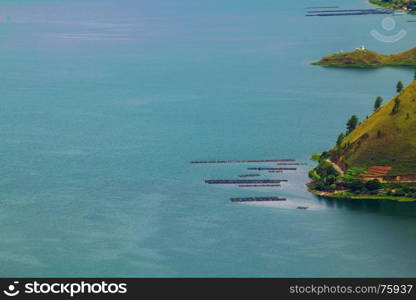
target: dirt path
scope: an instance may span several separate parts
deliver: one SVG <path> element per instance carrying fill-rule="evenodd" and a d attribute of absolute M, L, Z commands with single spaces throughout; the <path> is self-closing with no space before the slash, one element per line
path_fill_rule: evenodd
<path fill-rule="evenodd" d="M 337 164 L 333 163 L 330 159 L 326 159 L 326 161 L 330 163 L 335 170 L 342 176 L 344 176 L 344 172 Z"/>

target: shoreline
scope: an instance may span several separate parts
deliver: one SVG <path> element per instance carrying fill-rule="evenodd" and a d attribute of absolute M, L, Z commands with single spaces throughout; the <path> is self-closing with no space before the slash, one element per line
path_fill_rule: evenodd
<path fill-rule="evenodd" d="M 348 190 L 342 190 L 326 191 L 316 190 L 312 188 L 309 183 L 304 185 L 307 187 L 308 192 L 318 197 L 327 199 L 350 200 L 384 200 L 393 201 L 399 203 L 416 203 L 416 198 L 414 198 L 403 196 L 393 196 L 373 194 L 361 194 L 347 195 L 346 193 L 351 192 Z M 316 162 L 319 162 L 319 158 L 322 153 L 318 153 L 310 155 L 309 159 Z M 324 160 L 328 162 L 333 166 L 334 166 L 340 167 L 328 159 Z M 310 172 L 315 170 L 316 169 L 311 169 Z"/>
<path fill-rule="evenodd" d="M 310 63 L 311 65 L 316 66 L 340 68 L 357 68 L 364 69 L 362 68 L 372 69 L 386 67 L 416 67 L 416 49 L 414 46 L 413 48 L 396 53 L 388 54 L 384 54 L 371 50 L 363 48 L 358 48 L 354 50 L 346 52 L 340 52 L 327 55 L 316 61 Z"/>
<path fill-rule="evenodd" d="M 398 197 L 391 196 L 363 195 L 359 195 L 353 196 L 343 195 L 335 193 L 320 191 L 315 190 L 308 188 L 308 191 L 314 195 L 320 197 L 328 199 L 351 200 L 386 200 L 393 201 L 399 203 L 411 203 L 416 202 L 416 198 Z"/>

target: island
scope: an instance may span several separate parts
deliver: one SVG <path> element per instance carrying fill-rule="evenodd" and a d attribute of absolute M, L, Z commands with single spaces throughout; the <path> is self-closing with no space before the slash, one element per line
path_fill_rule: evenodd
<path fill-rule="evenodd" d="M 381 54 L 371 50 L 366 49 L 363 45 L 353 51 L 347 52 L 341 51 L 338 53 L 326 56 L 319 61 L 311 63 L 314 65 L 329 67 L 339 67 L 362 68 L 374 68 L 386 66 L 416 66 L 416 47 L 400 53 L 387 55 Z"/>
<path fill-rule="evenodd" d="M 334 147 L 327 151 L 312 156 L 318 165 L 308 173 L 311 181 L 307 184 L 309 191 L 319 196 L 328 198 L 371 199 L 387 199 L 399 201 L 416 201 L 416 81 L 413 81 L 407 88 L 403 89 L 403 84 L 399 81 L 396 87 L 398 94 L 382 106 L 383 101 L 382 97 L 377 97 L 374 103 L 373 112 L 361 122 L 355 114 L 348 120 L 346 132 L 340 133 Z"/>
<path fill-rule="evenodd" d="M 399 9 L 413 14 L 416 13 L 416 1 L 414 0 L 369 0 L 369 2 L 375 5 L 380 6 L 386 8 L 395 9 Z"/>

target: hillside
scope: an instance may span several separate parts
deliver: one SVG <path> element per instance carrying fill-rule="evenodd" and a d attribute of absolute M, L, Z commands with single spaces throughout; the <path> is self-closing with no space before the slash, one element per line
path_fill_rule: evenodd
<path fill-rule="evenodd" d="M 416 201 L 416 80 L 403 90 L 401 82 L 397 84 L 397 88 L 400 92 L 392 99 L 384 105 L 380 106 L 382 99 L 378 97 L 373 106 L 378 109 L 361 123 L 358 123 L 358 118 L 354 115 L 347 121 L 347 132 L 340 134 L 334 147 L 328 151 L 313 155 L 312 159 L 318 162 L 316 167 L 309 172 L 310 181 L 307 185 L 309 190 L 316 195 L 327 198 L 352 199 L 383 199 L 399 201 Z"/>
<path fill-rule="evenodd" d="M 397 54 L 386 55 L 375 52 L 376 51 L 358 49 L 350 52 L 342 52 L 326 56 L 319 61 L 311 64 L 329 67 L 344 67 L 367 68 L 371 68 L 387 66 L 416 66 L 416 47 L 411 49 Z"/>
<path fill-rule="evenodd" d="M 391 167 L 386 175 L 416 174 L 416 80 L 405 89 L 371 115 L 353 130 L 343 141 L 341 145 L 342 150 L 336 159 L 340 165 L 367 168 L 373 166 L 387 166 Z M 398 98 L 400 102 L 397 113 L 391 113 L 396 102 Z"/>

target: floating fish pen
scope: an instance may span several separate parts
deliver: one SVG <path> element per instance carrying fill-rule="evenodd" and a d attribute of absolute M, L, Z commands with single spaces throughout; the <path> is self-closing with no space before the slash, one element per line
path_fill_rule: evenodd
<path fill-rule="evenodd" d="M 238 186 L 243 188 L 250 187 L 281 187 L 281 185 L 279 184 L 255 184 L 249 185 L 251 184 L 247 184 L 245 185 L 240 185 Z"/>
<path fill-rule="evenodd" d="M 361 12 L 365 13 L 366 12 L 370 13 L 374 12 L 378 13 L 379 12 L 391 12 L 387 10 L 377 9 L 345 9 L 343 10 L 319 10 L 307 11 L 307 13 L 339 13 L 350 12 L 352 13 L 357 12 Z"/>
<path fill-rule="evenodd" d="M 261 170 L 259 171 L 265 170 L 269 171 L 270 170 L 278 170 L 282 171 L 287 170 L 297 170 L 297 168 L 293 168 L 287 167 L 288 168 L 282 167 L 278 168 L 268 167 L 262 167 L 260 168 L 248 168 L 248 170 Z"/>
<path fill-rule="evenodd" d="M 293 166 L 307 165 L 307 163 L 277 163 L 277 165 L 288 166 L 294 165 Z"/>
<path fill-rule="evenodd" d="M 278 184 L 282 182 L 287 182 L 287 180 L 273 180 L 269 179 L 261 180 L 251 179 L 248 179 L 244 180 L 205 180 L 205 183 L 210 184 Z"/>
<path fill-rule="evenodd" d="M 269 173 L 283 173 L 283 171 L 281 170 L 268 170 Z"/>
<path fill-rule="evenodd" d="M 296 160 L 292 159 L 272 159 L 270 160 L 232 160 L 212 161 L 192 161 L 189 163 L 194 164 L 210 164 L 229 163 L 257 163 L 280 162 L 293 162 Z"/>
<path fill-rule="evenodd" d="M 286 198 L 272 197 L 250 197 L 246 198 L 231 198 L 229 199 L 233 202 L 257 202 L 274 201 L 284 201 L 288 200 Z"/>
<path fill-rule="evenodd" d="M 339 6 L 314 6 L 310 7 L 306 7 L 305 9 L 332 9 L 339 8 Z"/>
<path fill-rule="evenodd" d="M 240 178 L 251 177 L 258 177 L 262 175 L 258 174 L 242 174 L 244 175 L 239 175 Z"/>
<path fill-rule="evenodd" d="M 393 12 L 385 11 L 381 11 L 377 12 L 359 12 L 353 13 L 355 12 L 349 13 L 325 13 L 311 14 L 307 14 L 304 16 L 311 17 L 316 16 L 320 17 L 335 16 L 343 16 L 368 15 L 372 14 L 374 15 L 393 14 Z"/>

